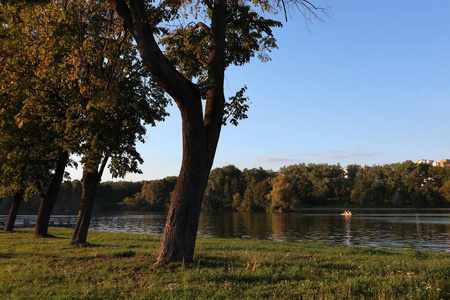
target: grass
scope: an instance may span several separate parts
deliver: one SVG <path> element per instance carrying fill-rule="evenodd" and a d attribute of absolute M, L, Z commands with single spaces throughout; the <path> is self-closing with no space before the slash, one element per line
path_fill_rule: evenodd
<path fill-rule="evenodd" d="M 369 248 L 360 248 L 307 243 L 295 243 L 231 239 L 201 238 L 197 241 L 195 261 L 191 263 L 174 263 L 167 265 L 154 265 L 161 240 L 160 236 L 136 234 L 89 232 L 90 244 L 82 247 L 70 245 L 71 229 L 51 228 L 52 238 L 33 238 L 31 229 L 18 230 L 12 233 L 0 232 L 0 293 L 2 299 L 243 299 L 267 298 L 302 299 L 450 299 L 450 253 L 384 250 Z"/>

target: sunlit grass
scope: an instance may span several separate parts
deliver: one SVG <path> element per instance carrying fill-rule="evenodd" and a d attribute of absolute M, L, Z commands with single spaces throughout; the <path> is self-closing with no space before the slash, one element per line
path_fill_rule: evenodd
<path fill-rule="evenodd" d="M 189 299 L 193 298 L 208 299 L 253 299 L 257 298 L 318 299 L 450 299 L 450 253 L 385 250 L 305 243 L 294 243 L 231 239 L 198 239 L 194 263 L 175 263 L 167 265 L 154 265 L 161 240 L 160 236 L 136 234 L 90 232 L 88 238 L 91 243 L 83 247 L 70 245 L 71 229 L 51 228 L 52 238 L 32 238 L 32 230 L 18 230 L 13 233 L 0 233 L 0 293 L 3 299 L 159 299 Z"/>

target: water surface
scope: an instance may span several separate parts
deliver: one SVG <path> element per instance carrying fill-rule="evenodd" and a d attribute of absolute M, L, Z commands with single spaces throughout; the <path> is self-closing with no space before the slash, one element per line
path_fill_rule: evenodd
<path fill-rule="evenodd" d="M 320 209 L 293 213 L 244 213 L 236 212 L 202 213 L 199 222 L 198 236 L 206 237 L 264 239 L 279 241 L 316 241 L 331 244 L 381 248 L 427 250 L 446 252 L 450 252 L 450 210 L 446 209 L 417 212 L 405 212 L 401 210 L 375 210 L 354 212 L 353 216 L 341 216 L 337 210 L 331 210 Z M 166 215 L 161 213 L 137 214 L 130 213 L 126 214 L 100 215 L 93 217 L 90 230 L 155 234 L 163 234 Z"/>

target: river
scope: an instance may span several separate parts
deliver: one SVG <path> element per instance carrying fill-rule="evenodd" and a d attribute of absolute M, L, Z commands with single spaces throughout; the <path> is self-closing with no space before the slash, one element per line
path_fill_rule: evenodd
<path fill-rule="evenodd" d="M 313 241 L 331 244 L 381 248 L 426 250 L 444 252 L 450 252 L 450 209 L 438 209 L 417 211 L 400 209 L 356 210 L 352 216 L 341 216 L 338 210 L 328 209 L 312 209 L 299 212 L 285 213 L 251 213 L 237 212 L 201 213 L 199 222 L 198 237 L 209 237 L 259 239 L 264 239 L 278 241 Z M 154 234 L 163 234 L 166 215 L 162 213 L 122 213 L 124 214 L 97 215 L 92 218 L 90 230 Z"/>

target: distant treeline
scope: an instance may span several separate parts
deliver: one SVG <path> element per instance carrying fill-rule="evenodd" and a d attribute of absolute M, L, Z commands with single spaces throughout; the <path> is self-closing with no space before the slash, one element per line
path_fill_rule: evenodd
<path fill-rule="evenodd" d="M 123 199 L 130 196 L 134 195 L 142 190 L 144 182 L 129 182 L 125 181 L 113 182 L 108 181 L 100 183 L 97 190 L 94 211 L 98 212 L 107 211 L 118 211 L 123 210 Z M 77 214 L 80 206 L 81 192 L 81 183 L 78 179 L 73 181 L 65 181 L 62 185 L 55 205 L 53 210 L 53 214 Z M 36 214 L 38 213 L 41 200 L 37 194 L 20 206 L 19 214 Z M 8 214 L 9 209 L 13 198 L 4 198 L 0 203 L 0 214 Z"/>
<path fill-rule="evenodd" d="M 400 163 L 372 166 L 350 165 L 343 169 L 340 165 L 318 164 L 300 164 L 283 167 L 277 172 L 260 168 L 247 169 L 241 170 L 232 165 L 214 169 L 210 175 L 202 207 L 206 211 L 223 211 L 227 210 L 244 211 L 285 211 L 296 210 L 302 207 L 339 205 L 417 207 L 445 207 L 450 205 L 450 168 L 436 167 L 426 164 L 416 164 L 410 160 Z M 138 209 L 159 210 L 168 208 L 177 177 L 169 177 L 159 180 L 144 182 L 142 191 L 131 197 L 124 199 L 124 208 L 129 209 Z"/>
<path fill-rule="evenodd" d="M 339 165 L 319 164 L 300 164 L 283 167 L 277 172 L 257 168 L 241 170 L 232 165 L 214 169 L 210 175 L 203 203 L 203 211 L 289 211 L 312 206 L 341 206 L 345 205 L 362 206 L 407 207 L 450 207 L 450 168 L 437 167 L 426 164 L 416 164 L 410 160 L 400 163 L 371 166 L 348 165 L 345 169 Z M 96 212 L 129 210 L 150 211 L 166 210 L 169 206 L 177 177 L 168 177 L 163 179 L 139 182 L 105 182 L 100 184 L 97 192 L 95 208 Z M 53 214 L 65 213 L 77 214 L 81 193 L 81 182 L 77 180 L 63 183 Z M 22 206 L 21 213 L 37 213 L 41 199 L 35 197 Z M 7 198 L 0 201 L 0 212 L 4 214 L 8 211 L 10 202 Z"/>

